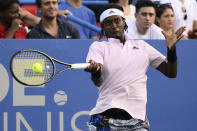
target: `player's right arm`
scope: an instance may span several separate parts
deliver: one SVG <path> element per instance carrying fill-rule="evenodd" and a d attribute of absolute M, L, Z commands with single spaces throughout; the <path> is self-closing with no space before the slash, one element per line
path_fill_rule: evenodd
<path fill-rule="evenodd" d="M 103 82 L 103 65 L 92 60 L 89 61 L 90 65 L 89 66 L 85 68 L 85 72 L 86 71 L 91 73 L 91 78 L 95 85 L 99 87 Z"/>

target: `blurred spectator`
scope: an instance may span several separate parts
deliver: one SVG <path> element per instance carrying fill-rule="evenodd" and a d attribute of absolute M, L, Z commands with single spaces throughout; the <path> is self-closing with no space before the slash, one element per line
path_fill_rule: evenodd
<path fill-rule="evenodd" d="M 73 15 L 92 24 L 96 26 L 96 18 L 94 12 L 88 8 L 82 5 L 82 0 L 66 0 L 65 2 L 61 2 L 59 5 L 59 10 L 63 10 L 67 9 L 72 12 Z M 60 18 L 60 20 L 67 21 L 73 23 L 78 30 L 80 34 L 80 38 L 83 39 L 87 39 L 94 38 L 92 39 L 98 38 L 98 34 L 95 32 L 89 29 L 78 24 L 68 20 L 64 18 Z"/>
<path fill-rule="evenodd" d="M 131 22 L 130 21 L 135 19 L 135 15 L 134 17 L 135 11 L 135 7 L 136 6 L 132 5 L 132 0 L 108 0 L 110 4 L 111 3 L 114 3 L 119 5 L 123 7 L 124 11 L 124 15 L 127 23 Z"/>
<path fill-rule="evenodd" d="M 189 31 L 188 34 L 188 38 L 191 39 L 197 39 L 197 29 L 196 29 L 192 31 Z"/>
<path fill-rule="evenodd" d="M 26 38 L 26 35 L 29 30 L 26 26 L 23 26 L 26 24 L 31 26 L 34 26 L 39 23 L 40 19 L 39 17 L 33 15 L 29 12 L 21 8 L 20 8 L 18 0 L 0 0 L 0 38 L 11 38 L 22 39 Z M 58 16 L 65 17 L 66 17 L 66 14 L 70 14 L 71 13 L 67 10 L 63 10 L 63 11 L 58 12 Z M 24 24 L 22 23 L 26 23 Z"/>
<path fill-rule="evenodd" d="M 128 25 L 128 35 L 130 39 L 165 39 L 164 35 L 162 34 L 162 30 L 158 26 L 154 24 L 155 22 L 156 8 L 153 2 L 148 0 L 141 0 L 137 2 L 136 7 L 136 15 L 135 13 L 136 20 L 131 21 Z"/>
<path fill-rule="evenodd" d="M 160 2 L 161 4 L 166 3 L 170 3 L 172 6 L 174 10 L 175 18 L 175 29 L 176 31 L 179 27 L 184 26 L 186 26 L 186 31 L 184 33 L 185 36 L 189 36 L 188 35 L 189 30 L 191 32 L 196 30 L 197 28 L 197 13 L 194 12 L 197 12 L 197 4 L 196 0 L 159 0 L 162 2 Z"/>
<path fill-rule="evenodd" d="M 168 4 L 161 4 L 163 5 L 159 5 L 156 10 L 156 22 L 158 26 L 168 34 L 171 35 L 173 33 L 174 29 L 174 20 L 175 22 L 174 16 L 174 12 L 172 6 Z"/>
<path fill-rule="evenodd" d="M 26 29 L 22 23 L 24 22 L 33 26 L 37 23 L 39 22 L 39 18 L 33 15 L 27 11 L 20 8 L 18 0 L 0 0 L 0 38 L 11 38 L 22 39 L 26 38 L 27 28 L 26 26 Z"/>
<path fill-rule="evenodd" d="M 27 34 L 27 38 L 46 38 L 50 39 L 55 38 L 79 38 L 79 34 L 77 30 L 72 24 L 64 22 L 62 22 L 57 19 L 58 11 L 58 0 L 36 0 L 36 4 L 41 15 L 41 21 Z"/>

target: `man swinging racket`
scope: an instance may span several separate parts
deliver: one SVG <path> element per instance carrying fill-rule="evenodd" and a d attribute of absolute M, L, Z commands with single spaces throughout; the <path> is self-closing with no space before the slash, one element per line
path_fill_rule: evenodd
<path fill-rule="evenodd" d="M 99 93 L 95 108 L 92 109 L 90 113 L 91 116 L 89 124 L 89 131 L 148 131 L 149 128 L 146 122 L 146 109 L 147 95 L 146 84 L 147 78 L 146 73 L 149 66 L 153 67 L 162 73 L 166 76 L 170 78 L 175 78 L 177 74 L 177 67 L 176 44 L 183 36 L 182 34 L 185 30 L 185 27 L 181 27 L 175 32 L 171 35 L 167 35 L 167 33 L 163 31 L 163 35 L 165 36 L 167 48 L 167 61 L 165 56 L 143 40 L 129 40 L 125 33 L 124 33 L 127 29 L 127 25 L 124 17 L 123 8 L 117 5 L 111 4 L 104 6 L 101 10 L 100 16 L 100 20 L 102 29 L 102 33 L 105 34 L 108 40 L 106 41 L 96 41 L 91 45 L 87 56 L 87 61 L 91 64 L 84 70 L 91 73 L 91 78 L 94 83 L 98 88 Z"/>

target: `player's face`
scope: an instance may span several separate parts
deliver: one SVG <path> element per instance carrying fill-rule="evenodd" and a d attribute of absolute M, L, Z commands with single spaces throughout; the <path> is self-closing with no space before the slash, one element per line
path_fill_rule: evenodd
<path fill-rule="evenodd" d="M 112 38 L 122 39 L 124 37 L 124 33 L 125 21 L 121 16 L 115 15 L 117 16 L 112 16 L 108 17 L 105 19 L 104 20 L 102 24 L 103 29 L 105 32 L 107 36 L 107 37 Z"/>
<path fill-rule="evenodd" d="M 8 9 L 3 12 L 1 12 L 1 16 L 7 23 L 11 23 L 13 19 L 19 18 L 19 4 L 17 3 L 13 3 Z"/>
<path fill-rule="evenodd" d="M 160 18 L 157 18 L 157 20 L 159 24 L 160 27 L 165 30 L 172 29 L 174 28 L 174 24 L 175 18 L 174 17 L 174 13 L 172 9 L 169 8 L 165 10 L 163 14 L 162 14 Z"/>
<path fill-rule="evenodd" d="M 140 8 L 140 10 L 135 14 L 136 18 L 136 22 L 139 26 L 140 27 L 146 29 L 148 29 L 155 21 L 155 9 L 152 7 L 144 7 Z"/>
<path fill-rule="evenodd" d="M 39 8 L 39 10 L 42 16 L 43 17 L 47 18 L 52 19 L 56 17 L 58 12 L 58 1 L 56 0 L 42 0 L 41 3 L 41 8 Z"/>

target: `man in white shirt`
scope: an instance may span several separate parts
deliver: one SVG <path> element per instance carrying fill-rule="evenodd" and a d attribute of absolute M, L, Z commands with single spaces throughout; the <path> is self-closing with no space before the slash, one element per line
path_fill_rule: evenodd
<path fill-rule="evenodd" d="M 155 6 L 153 2 L 149 1 L 138 1 L 136 5 L 136 15 L 135 13 L 136 20 L 133 21 L 128 24 L 128 35 L 130 39 L 165 39 L 162 33 L 162 32 L 161 28 L 160 28 L 154 24 L 155 20 Z"/>

